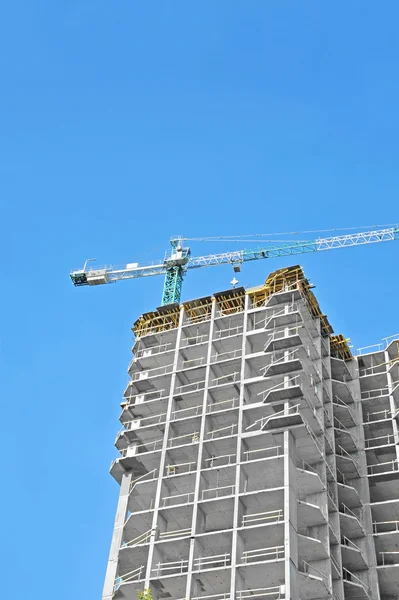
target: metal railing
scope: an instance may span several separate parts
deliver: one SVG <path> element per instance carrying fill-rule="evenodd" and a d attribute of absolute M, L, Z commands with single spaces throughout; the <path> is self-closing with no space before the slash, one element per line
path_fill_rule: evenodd
<path fill-rule="evenodd" d="M 330 591 L 332 590 L 331 578 L 327 575 L 306 561 L 301 559 L 299 562 L 299 567 L 303 567 L 298 569 L 300 573 L 301 572 L 309 576 L 318 577 L 322 579 L 327 589 Z"/>
<path fill-rule="evenodd" d="M 358 551 L 363 555 L 363 552 L 360 547 L 355 544 L 354 542 L 344 535 L 342 538 L 341 543 L 345 546 L 354 549 Z"/>
<path fill-rule="evenodd" d="M 300 360 L 299 353 L 299 349 L 297 348 L 290 351 L 285 351 L 273 352 L 271 355 L 271 362 L 265 366 L 259 369 L 265 377 L 267 373 L 274 366 L 292 362 L 296 360 Z"/>
<path fill-rule="evenodd" d="M 262 397 L 262 402 L 265 401 L 270 392 L 275 391 L 287 390 L 293 387 L 301 387 L 301 375 L 296 375 L 284 381 L 280 382 L 269 388 L 258 393 L 257 395 Z"/>
<path fill-rule="evenodd" d="M 156 478 L 157 468 L 156 468 L 151 471 L 144 474 L 138 477 L 130 483 L 129 494 L 131 493 L 137 484 L 141 481 L 145 480 L 146 482 L 149 481 L 154 481 Z M 150 479 L 146 479 L 149 475 L 153 475 Z"/>
<path fill-rule="evenodd" d="M 136 399 L 143 398 L 145 402 L 155 401 L 165 399 L 168 397 L 161 395 L 165 392 L 165 388 L 163 388 L 159 390 L 153 390 L 132 395 L 129 395 L 126 399 L 128 406 L 134 406 L 142 404 L 144 402 L 136 402 Z M 129 384 L 133 382 L 129 382 Z"/>
<path fill-rule="evenodd" d="M 343 579 L 348 582 L 351 583 L 351 582 L 361 586 L 364 590 L 368 597 L 368 593 L 370 590 L 369 586 L 362 581 L 362 580 L 347 569 L 347 568 L 343 567 L 342 572 Z"/>
<path fill-rule="evenodd" d="M 196 467 L 197 463 L 195 461 L 191 461 L 189 462 L 174 464 L 169 464 L 165 466 L 166 474 L 167 477 L 179 474 L 185 474 L 193 472 L 191 471 L 197 469 L 192 469 L 192 466 Z M 185 470 L 185 467 L 189 467 L 187 468 Z"/>
<path fill-rule="evenodd" d="M 385 521 L 377 522 L 377 521 L 372 523 L 373 528 L 373 532 L 374 534 L 399 532 L 399 521 Z"/>
<path fill-rule="evenodd" d="M 262 313 L 262 317 L 258 322 L 256 319 L 256 312 L 254 315 L 253 324 L 254 328 L 250 331 L 255 331 L 259 329 L 266 329 L 271 321 L 279 317 L 288 315 L 297 312 L 299 315 L 298 306 L 294 303 L 290 305 L 286 305 L 281 309 L 277 310 L 273 310 L 271 314 L 268 315 L 264 318 Z"/>
<path fill-rule="evenodd" d="M 229 337 L 237 336 L 243 333 L 243 326 L 237 326 L 232 328 L 224 329 L 220 329 L 214 332 L 213 338 L 214 340 L 218 340 Z"/>
<path fill-rule="evenodd" d="M 369 400 L 378 398 L 389 395 L 389 390 L 388 386 L 383 387 L 385 388 L 381 388 L 373 390 L 361 391 L 361 400 Z"/>
<path fill-rule="evenodd" d="M 204 333 L 206 334 L 202 334 L 182 339 L 180 344 L 180 348 L 183 348 L 207 342 L 209 338 L 209 333 Z"/>
<path fill-rule="evenodd" d="M 364 424 L 376 422 L 380 421 L 389 420 L 392 418 L 392 414 L 390 409 L 384 409 L 386 410 L 371 412 L 367 412 L 366 415 L 366 421 L 364 421 Z"/>
<path fill-rule="evenodd" d="M 193 392 L 200 391 L 204 390 L 205 386 L 205 380 L 195 382 L 178 386 L 176 386 L 175 390 L 174 395 L 179 394 Z"/>
<path fill-rule="evenodd" d="M 203 405 L 201 404 L 195 406 L 182 409 L 180 409 L 172 411 L 170 420 L 173 421 L 180 419 L 183 419 L 191 417 L 200 416 L 202 412 Z"/>
<path fill-rule="evenodd" d="M 194 498 L 194 492 L 186 492 L 186 493 L 167 496 L 161 498 L 162 504 L 162 508 L 166 508 L 167 506 L 171 506 L 183 504 L 189 504 L 193 502 Z"/>
<path fill-rule="evenodd" d="M 361 529 L 363 529 L 363 525 L 362 524 L 359 516 L 352 510 L 343 503 L 342 503 L 340 508 L 339 511 L 341 514 L 344 514 L 353 518 L 357 521 Z"/>
<path fill-rule="evenodd" d="M 206 437 L 208 435 L 210 440 L 216 439 L 220 437 L 231 436 L 235 435 L 233 431 L 237 428 L 237 424 L 234 423 L 232 424 L 218 429 L 212 430 L 206 433 Z"/>
<path fill-rule="evenodd" d="M 212 488 L 202 490 L 201 495 L 201 500 L 213 499 L 222 497 L 227 496 L 233 495 L 235 491 L 235 485 L 227 485 L 229 486 L 224 486 Z M 210 495 L 212 497 L 206 497 Z"/>
<path fill-rule="evenodd" d="M 165 365 L 161 367 L 134 372 L 131 376 L 133 382 L 139 381 L 145 379 L 171 374 L 173 370 L 173 364 Z"/>
<path fill-rule="evenodd" d="M 155 577 L 158 577 L 165 574 L 181 574 L 188 571 L 188 567 L 189 561 L 184 559 L 178 561 L 164 562 L 165 563 L 158 562 L 156 566 L 153 568 L 151 570 Z"/>
<path fill-rule="evenodd" d="M 383 436 L 377 436 L 379 437 L 365 439 L 365 446 L 366 450 L 380 447 L 384 447 L 395 444 L 395 437 L 393 433 L 391 434 L 387 434 Z"/>
<path fill-rule="evenodd" d="M 264 345 L 265 352 L 267 348 L 272 342 L 285 339 L 286 338 L 294 337 L 299 335 L 299 331 L 303 326 L 303 324 L 291 327 L 287 327 L 280 329 L 276 330 L 269 334 L 267 340 Z"/>
<path fill-rule="evenodd" d="M 359 371 L 359 377 L 361 377 L 378 374 L 386 374 L 387 372 L 387 368 L 386 370 L 387 363 L 380 363 L 382 364 L 375 365 L 368 367 L 360 368 Z"/>
<path fill-rule="evenodd" d="M 258 513 L 248 514 L 242 516 L 242 525 L 243 527 L 251 525 L 258 524 L 266 522 L 277 523 L 281 522 L 283 519 L 283 509 L 279 509 L 275 510 Z"/>
<path fill-rule="evenodd" d="M 236 454 L 228 454 L 224 455 L 213 456 L 209 457 L 204 460 L 205 463 L 209 463 L 206 468 L 218 468 L 222 466 L 226 466 L 231 465 L 236 463 Z M 223 459 L 227 459 L 227 462 L 224 462 L 221 464 L 218 462 Z"/>
<path fill-rule="evenodd" d="M 341 445 L 337 444 L 336 449 L 336 455 L 351 461 L 353 464 L 360 478 L 360 463 L 344 449 Z"/>
<path fill-rule="evenodd" d="M 168 441 L 167 447 L 170 448 L 174 447 L 177 445 L 187 445 L 197 443 L 199 442 L 199 433 L 200 432 L 196 431 L 194 432 L 178 436 L 170 437 Z M 181 443 L 182 440 L 186 440 L 188 437 L 189 441 Z M 179 442 L 176 444 L 174 443 Z"/>
<path fill-rule="evenodd" d="M 233 360 L 242 356 L 242 348 L 239 348 L 234 350 L 217 353 L 217 351 L 215 354 L 211 355 L 210 360 L 211 364 L 221 361 Z"/>
<path fill-rule="evenodd" d="M 382 559 L 382 566 L 395 564 L 399 564 L 399 551 L 380 551 L 379 554 L 381 555 Z M 392 557 L 387 562 L 386 557 Z"/>
<path fill-rule="evenodd" d="M 202 356 L 200 357 L 183 360 L 181 364 L 181 370 L 198 367 L 204 366 L 205 365 L 207 361 L 207 357 L 206 356 Z"/>
<path fill-rule="evenodd" d="M 238 590 L 236 593 L 236 599 L 239 600 L 255 599 L 263 597 L 273 597 L 272 600 L 283 600 L 285 597 L 285 593 L 281 586 L 271 586 L 273 587 L 261 588 L 254 588 L 243 590 Z"/>
<path fill-rule="evenodd" d="M 218 566 L 222 566 L 227 567 L 231 562 L 231 557 L 230 553 L 224 553 L 226 554 L 203 556 L 194 558 L 193 565 L 193 569 L 196 570 L 196 569 L 201 570 L 205 568 L 214 568 Z"/>
<path fill-rule="evenodd" d="M 134 352 L 134 358 L 138 359 L 143 357 L 145 358 L 153 356 L 159 354 L 163 354 L 168 351 L 169 347 L 174 348 L 174 344 L 171 342 L 165 343 L 159 345 L 146 348 Z"/>
<path fill-rule="evenodd" d="M 142 578 L 142 574 L 145 569 L 145 568 L 144 564 L 139 567 L 129 572 L 122 576 L 117 577 L 115 581 L 114 588 L 114 592 L 116 592 L 122 584 L 129 583 L 136 580 L 140 580 Z"/>
<path fill-rule="evenodd" d="M 239 404 L 239 398 L 237 397 L 233 397 L 228 399 L 208 404 L 207 408 L 207 412 L 211 413 L 216 412 L 218 412 L 222 410 L 228 410 L 237 407 L 235 406 Z M 223 407 L 224 408 L 220 408 L 218 407 Z M 226 407 L 223 405 L 227 405 Z"/>
<path fill-rule="evenodd" d="M 229 374 L 214 378 L 211 379 L 211 385 L 215 387 L 223 384 L 235 382 L 240 379 L 240 371 L 236 371 Z"/>
<path fill-rule="evenodd" d="M 251 458 L 252 455 L 265 452 L 270 455 L 263 458 L 275 458 L 282 455 L 281 451 L 282 447 L 280 444 L 275 446 L 267 447 L 256 449 L 244 451 L 243 454 L 246 458 L 246 462 L 250 462 L 252 460 L 257 460 L 257 457 Z"/>
<path fill-rule="evenodd" d="M 277 560 L 285 557 L 285 550 L 283 545 L 280 546 L 270 547 L 253 550 L 248 550 L 243 552 L 241 559 L 243 563 L 247 563 L 252 561 L 273 560 Z"/>
<path fill-rule="evenodd" d="M 375 475 L 388 473 L 393 472 L 398 472 L 399 470 L 398 459 L 394 459 L 383 463 L 379 463 L 374 465 L 368 465 L 367 467 L 368 475 Z"/>
<path fill-rule="evenodd" d="M 163 539 L 173 537 L 185 537 L 191 535 L 191 528 L 187 528 L 185 529 L 181 529 L 169 531 L 160 532 L 159 535 L 160 539 Z"/>
<path fill-rule="evenodd" d="M 149 529 L 149 530 L 140 535 L 133 539 L 128 542 L 124 542 L 122 545 L 122 548 L 129 548 L 144 544 L 149 543 L 151 536 L 155 533 L 155 529 Z"/>
<path fill-rule="evenodd" d="M 258 419 L 252 424 L 246 427 L 246 431 L 254 427 L 255 426 L 259 425 L 259 430 L 261 430 L 264 426 L 268 424 L 269 421 L 273 420 L 278 417 L 287 416 L 292 416 L 298 414 L 300 414 L 299 409 L 300 405 L 296 403 L 296 405 L 285 408 L 283 410 L 276 412 L 271 415 L 265 416 Z"/>

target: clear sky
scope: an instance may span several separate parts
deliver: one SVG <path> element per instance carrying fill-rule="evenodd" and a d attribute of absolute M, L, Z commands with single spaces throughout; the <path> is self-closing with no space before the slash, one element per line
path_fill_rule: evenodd
<path fill-rule="evenodd" d="M 1 430 L 2 471 L 0 564 L 2 569 L 1 596 L 18 600 L 91 600 L 100 599 L 119 488 L 107 471 L 117 452 L 113 446 L 132 342 L 131 324 L 141 313 L 160 305 L 162 278 L 151 278 L 95 288 L 74 289 L 69 280 L 69 269 L 82 267 L 85 258 L 96 257 L 99 265 L 161 258 L 171 235 L 202 236 L 307 230 L 391 223 L 398 221 L 399 48 L 397 0 L 380 2 L 300 0 L 15 0 L 2 3 L 0 45 L 0 189 L 1 205 L 2 317 L 0 356 L 2 409 Z M 399 331 L 397 301 L 399 293 L 398 260 L 399 243 L 392 243 L 330 252 L 289 260 L 259 262 L 246 266 L 237 278 L 243 286 L 261 284 L 270 270 L 297 262 L 303 265 L 336 332 L 350 337 L 355 347 L 368 345 Z M 226 289 L 233 275 L 228 267 L 193 272 L 186 278 L 183 296 L 187 299 Z M 231 249 L 222 244 L 193 246 L 194 254 Z"/>

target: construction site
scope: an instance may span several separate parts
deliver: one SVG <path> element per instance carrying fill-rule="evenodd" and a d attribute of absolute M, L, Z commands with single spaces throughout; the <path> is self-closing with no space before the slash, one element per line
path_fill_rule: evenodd
<path fill-rule="evenodd" d="M 353 355 L 345 335 L 335 334 L 327 316 L 323 313 L 302 268 L 297 265 L 273 271 L 258 288 L 235 287 L 189 301 L 180 302 L 180 290 L 158 309 L 140 316 L 133 325 L 134 342 L 120 417 L 121 428 L 114 441 L 119 455 L 112 463 L 111 475 L 121 485 L 102 600 L 136 600 L 140 595 L 157 600 L 293 600 L 322 599 L 345 600 L 397 600 L 399 596 L 399 470 L 398 466 L 399 368 L 399 338 L 393 337 L 375 351 Z M 71 275 L 76 285 L 106 283 L 109 277 L 105 271 L 84 271 Z M 167 266 L 171 275 L 180 269 L 176 262 Z"/>

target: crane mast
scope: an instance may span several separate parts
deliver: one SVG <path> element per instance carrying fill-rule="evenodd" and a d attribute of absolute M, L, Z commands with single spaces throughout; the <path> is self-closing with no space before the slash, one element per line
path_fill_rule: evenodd
<path fill-rule="evenodd" d="M 129 263 L 122 267 L 106 266 L 99 268 L 87 268 L 87 260 L 83 269 L 71 272 L 70 276 L 74 286 L 99 285 L 129 279 L 150 276 L 165 275 L 162 299 L 162 306 L 180 302 L 183 279 L 188 270 L 228 264 L 232 265 L 235 272 L 239 272 L 244 262 L 270 258 L 277 258 L 361 245 L 391 241 L 399 239 L 399 227 L 386 228 L 337 236 L 320 238 L 313 240 L 287 243 L 280 246 L 268 246 L 196 257 L 192 257 L 190 248 L 182 246 L 185 238 L 178 237 L 171 240 L 172 251 L 160 262 L 147 264 Z"/>

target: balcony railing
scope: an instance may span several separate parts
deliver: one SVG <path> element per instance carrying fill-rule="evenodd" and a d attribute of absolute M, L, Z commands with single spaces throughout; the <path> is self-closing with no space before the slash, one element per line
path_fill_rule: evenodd
<path fill-rule="evenodd" d="M 160 532 L 159 534 L 159 538 L 162 539 L 166 539 L 178 537 L 186 537 L 191 535 L 191 528 L 187 528 L 185 529 L 181 529 L 169 531 Z"/>
<path fill-rule="evenodd" d="M 136 372 L 131 375 L 131 378 L 133 382 L 160 376 L 167 375 L 171 374 L 173 370 L 173 364 L 164 365 L 164 366 L 146 370 Z"/>
<path fill-rule="evenodd" d="M 166 508 L 171 506 L 185 504 L 189 504 L 193 502 L 194 498 L 194 492 L 186 492 L 186 493 L 167 496 L 161 498 L 161 507 Z"/>
<path fill-rule="evenodd" d="M 129 583 L 140 580 L 145 572 L 145 566 L 141 564 L 141 566 L 133 570 L 122 576 L 116 577 L 114 588 L 114 592 L 116 592 L 122 584 Z"/>
<path fill-rule="evenodd" d="M 128 542 L 124 542 L 122 545 L 122 548 L 131 548 L 136 546 L 145 544 L 149 543 L 151 536 L 155 533 L 155 529 L 151 529 L 141 534 Z"/>
<path fill-rule="evenodd" d="M 182 409 L 180 409 L 172 411 L 171 416 L 171 421 L 193 417 L 201 415 L 203 406 L 204 405 L 200 404 L 195 406 Z"/>
<path fill-rule="evenodd" d="M 211 379 L 211 385 L 215 387 L 221 385 L 235 382 L 239 380 L 240 378 L 240 371 L 236 371 L 222 376 Z"/>
<path fill-rule="evenodd" d="M 300 413 L 299 410 L 300 405 L 296 403 L 296 405 L 286 408 L 278 412 L 273 413 L 272 415 L 264 416 L 257 420 L 246 428 L 246 432 L 254 427 L 258 428 L 255 430 L 260 430 L 269 423 L 269 421 L 273 420 L 279 417 L 287 417 L 301 414 Z"/>
<path fill-rule="evenodd" d="M 284 558 L 285 554 L 284 546 L 277 546 L 273 547 L 270 547 L 244 551 L 241 558 L 242 562 L 245 563 L 257 561 L 261 561 L 276 560 Z"/>
<path fill-rule="evenodd" d="M 178 436 L 176 436 L 169 438 L 167 447 L 170 448 L 180 445 L 185 445 L 197 443 L 199 442 L 199 433 L 198 431 L 194 431 L 194 432 Z"/>
<path fill-rule="evenodd" d="M 376 390 L 361 391 L 361 400 L 370 400 L 378 398 L 389 395 L 389 390 L 388 386 L 383 387 L 385 388 L 374 389 Z"/>
<path fill-rule="evenodd" d="M 379 553 L 381 557 L 381 563 L 379 563 L 383 566 L 390 565 L 399 565 L 399 551 L 381 551 Z"/>
<path fill-rule="evenodd" d="M 205 386 L 205 380 L 195 382 L 178 386 L 176 386 L 175 391 L 175 395 L 177 394 L 181 394 L 191 392 L 201 391 L 204 390 Z"/>
<path fill-rule="evenodd" d="M 342 572 L 343 580 L 350 583 L 354 583 L 357 585 L 361 586 L 368 597 L 369 597 L 369 593 L 370 589 L 368 585 L 367 585 L 359 578 L 347 569 L 348 568 L 343 567 Z"/>
<path fill-rule="evenodd" d="M 267 597 L 271 600 L 283 600 L 285 597 L 284 587 L 280 586 L 271 586 L 273 587 L 261 588 L 254 588 L 243 590 L 238 590 L 236 593 L 236 599 L 239 600 L 255 599 L 260 598 Z"/>
<path fill-rule="evenodd" d="M 180 344 L 180 348 L 184 348 L 186 347 L 204 343 L 208 341 L 209 337 L 209 333 L 204 333 L 206 334 L 202 334 L 182 339 Z"/>
<path fill-rule="evenodd" d="M 366 415 L 365 419 L 364 424 L 372 423 L 378 421 L 389 420 L 392 418 L 392 414 L 390 409 L 384 409 L 386 410 L 371 412 L 367 412 Z"/>
<path fill-rule="evenodd" d="M 392 472 L 399 472 L 399 467 L 397 458 L 392 460 L 385 462 L 367 466 L 368 475 L 373 475 L 384 474 Z"/>
<path fill-rule="evenodd" d="M 174 347 L 174 343 L 170 342 L 169 343 L 165 343 L 135 351 L 133 360 L 136 359 L 150 357 L 154 356 L 158 354 L 163 354 Z"/>
<path fill-rule="evenodd" d="M 205 459 L 206 468 L 218 468 L 222 466 L 227 466 L 236 463 L 236 454 L 228 454 L 224 455 L 212 456 Z M 221 460 L 225 462 L 220 463 Z"/>
<path fill-rule="evenodd" d="M 389 521 L 373 522 L 373 533 L 375 534 L 388 533 L 399 533 L 399 521 Z"/>
<path fill-rule="evenodd" d="M 282 445 L 277 445 L 275 446 L 267 447 L 250 450 L 244 451 L 243 454 L 246 458 L 246 463 L 251 461 L 256 460 L 263 458 L 271 458 L 269 457 L 275 458 L 282 455 Z M 257 455 L 262 453 L 266 453 L 267 455 L 266 457 Z"/>
<path fill-rule="evenodd" d="M 231 562 L 231 557 L 230 553 L 224 553 L 226 554 L 203 556 L 194 558 L 193 567 L 194 570 L 202 570 L 206 568 L 227 567 Z"/>
<path fill-rule="evenodd" d="M 366 450 L 381 447 L 383 447 L 396 444 L 395 443 L 395 437 L 393 433 L 391 434 L 386 434 L 386 435 L 373 438 L 365 439 L 365 446 Z"/>
<path fill-rule="evenodd" d="M 242 334 L 243 330 L 243 326 L 237 326 L 232 328 L 224 329 L 220 329 L 215 331 L 213 337 L 214 340 L 220 340 L 224 338 L 236 336 Z"/>
<path fill-rule="evenodd" d="M 159 577 L 163 575 L 176 574 L 181 574 L 188 571 L 188 567 L 189 561 L 182 559 L 182 560 L 170 562 L 161 563 L 161 562 L 157 563 L 156 567 L 152 568 L 151 571 L 153 573 L 153 577 Z"/>
<path fill-rule="evenodd" d="M 165 466 L 166 472 L 167 477 L 173 476 L 179 474 L 187 474 L 192 472 L 196 470 L 197 463 L 193 461 L 188 462 L 175 464 L 169 464 Z"/>
<path fill-rule="evenodd" d="M 223 410 L 227 410 L 232 409 L 237 407 L 239 403 L 239 398 L 237 397 L 233 397 L 228 399 L 212 403 L 209 403 L 207 407 L 207 412 L 211 413 L 218 412 Z"/>
<path fill-rule="evenodd" d="M 237 427 L 237 424 L 233 423 L 233 424 L 220 428 L 209 431 L 206 435 L 210 441 L 218 438 L 221 437 L 229 436 L 233 436 Z"/>
<path fill-rule="evenodd" d="M 242 527 L 266 523 L 280 523 L 283 519 L 283 509 L 274 510 L 258 513 L 243 515 L 242 520 Z"/>
<path fill-rule="evenodd" d="M 229 486 L 224 486 L 206 489 L 202 490 L 201 495 L 201 500 L 206 500 L 218 498 L 226 496 L 233 495 L 235 491 L 235 485 L 227 485 Z"/>
<path fill-rule="evenodd" d="M 236 359 L 240 358 L 242 355 L 242 350 L 243 349 L 239 348 L 234 350 L 216 353 L 211 355 L 210 361 L 211 363 L 215 363 L 220 361 L 224 361 Z"/>

